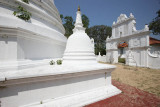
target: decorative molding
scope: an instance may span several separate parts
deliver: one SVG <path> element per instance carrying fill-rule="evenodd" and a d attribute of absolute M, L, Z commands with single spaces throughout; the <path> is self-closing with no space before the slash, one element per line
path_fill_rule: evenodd
<path fill-rule="evenodd" d="M 58 11 L 57 10 L 55 6 L 52 6 L 46 3 L 44 3 L 48 0 L 44 0 L 43 3 L 38 1 L 39 0 L 30 0 L 37 5 L 42 7 L 44 9 L 51 13 L 51 14 L 53 17 L 57 17 L 55 18 L 60 22 L 62 22 L 59 17 Z M 50 4 L 52 4 L 51 2 Z"/>
<path fill-rule="evenodd" d="M 135 18 L 133 17 L 129 18 L 128 18 L 120 22 L 118 22 L 112 25 L 112 29 L 114 26 L 114 28 L 124 23 L 128 22 L 132 20 L 135 20 Z"/>
<path fill-rule="evenodd" d="M 108 52 L 113 51 L 117 51 L 119 49 L 107 49 L 106 51 Z"/>
<path fill-rule="evenodd" d="M 52 23 L 55 27 L 56 25 L 58 29 L 64 34 L 65 32 L 65 30 L 60 20 L 60 18 L 59 16 L 59 21 L 58 19 L 57 21 L 58 17 L 57 15 L 56 18 L 48 14 L 43 11 L 42 11 L 38 8 L 36 8 L 32 5 L 31 4 L 27 4 L 23 2 L 20 0 L 12 0 L 14 1 L 10 0 L 12 1 L 8 0 L 10 1 L 6 0 L 2 0 L 0 3 L 0 4 L 5 5 L 8 7 L 12 7 L 14 11 L 18 5 L 19 4 L 23 6 L 24 8 L 28 8 L 26 9 L 32 13 L 32 16 L 39 17 L 37 18 L 43 19 L 48 23 Z M 10 15 L 12 15 L 14 17 L 11 13 Z"/>
<path fill-rule="evenodd" d="M 14 36 L 26 38 L 30 39 L 37 40 L 45 42 L 49 43 L 47 42 L 54 44 L 58 44 L 64 46 L 65 46 L 66 41 L 65 43 L 65 41 L 61 41 L 57 40 L 56 39 L 54 36 L 52 37 L 42 35 L 35 33 L 31 31 L 29 31 L 25 29 L 18 27 L 19 28 L 14 27 L 0 26 L 1 29 L 0 34 L 3 35 L 7 35 L 9 37 L 10 36 Z"/>
<path fill-rule="evenodd" d="M 129 49 L 134 50 L 132 49 L 136 50 L 141 49 L 145 49 L 145 50 L 149 48 L 151 46 L 144 46 L 142 47 L 129 47 Z"/>
<path fill-rule="evenodd" d="M 50 16 L 46 13 L 37 8 L 36 8 L 31 5 L 29 5 L 25 3 L 20 0 L 16 0 L 16 2 L 20 3 L 22 5 L 26 8 L 28 9 L 28 12 L 29 10 L 32 14 L 33 15 L 34 15 L 46 20 L 47 21 L 58 27 L 62 32 L 64 35 L 65 31 L 63 26 L 59 21 L 58 22 L 56 18 Z"/>
<path fill-rule="evenodd" d="M 140 45 L 140 38 L 135 38 L 131 40 L 133 41 L 132 44 L 133 42 L 132 47 L 140 47 L 141 43 Z"/>
<path fill-rule="evenodd" d="M 25 77 L 21 77 L 9 78 L 4 74 L 1 72 L 2 73 L 1 76 L 3 75 L 5 77 L 2 77 L 6 79 L 2 81 L 1 79 L 0 82 L 0 87 L 5 86 L 14 85 L 21 84 L 30 83 L 39 82 L 53 80 L 68 78 L 75 77 L 79 77 L 87 75 L 99 74 L 107 72 L 107 73 L 111 73 L 115 68 L 109 68 L 106 70 L 107 69 L 89 70 L 78 71 L 78 69 L 76 72 L 74 71 L 73 70 L 68 72 L 58 71 L 54 73 L 54 70 L 53 73 L 48 74 L 46 73 L 47 74 L 32 76 L 30 78 L 30 75 L 27 76 L 26 74 Z M 32 70 L 34 72 L 33 70 L 35 69 L 29 69 Z M 59 66 L 61 65 L 56 65 Z M 60 73 L 57 73 L 58 72 Z"/>
<path fill-rule="evenodd" d="M 141 45 L 142 47 L 147 45 L 147 39 L 144 37 L 145 38 L 141 38 Z"/>
<path fill-rule="evenodd" d="M 134 37 L 140 36 L 149 35 L 150 33 L 150 31 L 140 30 L 141 31 L 137 31 L 132 34 L 127 35 L 123 35 L 125 36 L 118 38 L 120 37 L 116 38 L 111 38 L 106 40 L 106 42 L 108 42 L 120 40 L 127 39 L 131 37 L 133 38 Z"/>
<path fill-rule="evenodd" d="M 150 53 L 150 49 L 148 49 L 147 52 L 150 57 L 154 58 L 158 58 L 159 55 L 157 54 L 158 55 L 154 55 Z"/>

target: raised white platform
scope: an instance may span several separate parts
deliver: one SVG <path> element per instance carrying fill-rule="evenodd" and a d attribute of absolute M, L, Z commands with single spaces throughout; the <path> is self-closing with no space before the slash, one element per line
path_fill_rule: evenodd
<path fill-rule="evenodd" d="M 0 61 L 0 72 L 12 71 L 25 69 L 28 68 L 33 68 L 41 66 L 48 65 L 49 63 L 52 59 L 44 59 L 42 60 L 26 60 L 12 61 Z M 56 61 L 57 60 L 61 58 L 59 58 L 57 59 L 53 59 Z"/>
<path fill-rule="evenodd" d="M 74 94 L 66 96 L 53 99 L 42 101 L 40 105 L 39 101 L 38 103 L 22 106 L 20 107 L 79 107 L 84 106 L 88 104 L 89 104 L 105 99 L 109 97 L 111 97 L 120 93 L 122 91 L 118 90 L 117 89 L 117 88 L 112 85 L 108 86 L 106 86 L 90 90 L 81 92 Z"/>
<path fill-rule="evenodd" d="M 52 107 L 72 107 L 83 106 L 103 99 L 119 94 L 121 91 L 115 87 L 111 84 L 111 73 L 115 68 L 116 67 L 112 65 L 100 64 L 96 63 L 98 64 L 88 65 L 74 65 L 76 66 L 68 65 L 54 65 L 52 66 L 50 65 L 27 69 L 21 70 L 1 72 L 0 75 L 1 79 L 0 80 L 0 85 L 1 93 L 0 95 L 1 107 L 8 107 L 29 106 Z"/>

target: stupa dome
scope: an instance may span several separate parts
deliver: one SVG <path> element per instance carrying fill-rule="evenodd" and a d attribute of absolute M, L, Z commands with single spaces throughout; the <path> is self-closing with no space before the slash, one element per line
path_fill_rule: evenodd
<path fill-rule="evenodd" d="M 76 32 L 69 37 L 68 40 L 65 52 L 67 53 L 70 52 L 92 52 L 93 54 L 93 50 L 91 45 L 91 41 L 87 34 L 84 32 L 78 31 Z"/>
<path fill-rule="evenodd" d="M 65 51 L 63 59 L 63 63 L 76 62 L 74 63 L 81 62 L 88 62 L 86 63 L 96 62 L 95 57 L 94 50 L 92 46 L 91 40 L 87 34 L 85 32 L 85 28 L 83 28 L 83 24 L 82 24 L 80 8 L 78 8 L 76 20 L 75 27 L 73 30 L 73 33 L 68 39 Z"/>

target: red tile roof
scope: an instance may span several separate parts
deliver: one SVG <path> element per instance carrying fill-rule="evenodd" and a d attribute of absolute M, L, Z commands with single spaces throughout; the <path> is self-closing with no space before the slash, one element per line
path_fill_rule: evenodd
<path fill-rule="evenodd" d="M 128 45 L 125 41 L 124 43 L 120 43 L 118 46 L 118 48 L 121 48 L 128 47 Z"/>
<path fill-rule="evenodd" d="M 160 40 L 158 40 L 154 38 L 150 37 L 150 42 L 149 40 L 150 45 L 156 44 L 160 44 Z"/>
<path fill-rule="evenodd" d="M 150 37 L 149 41 L 150 45 L 156 44 L 160 44 L 160 40 Z M 128 44 L 125 42 L 121 43 L 118 45 L 118 48 L 121 48 L 128 47 Z"/>

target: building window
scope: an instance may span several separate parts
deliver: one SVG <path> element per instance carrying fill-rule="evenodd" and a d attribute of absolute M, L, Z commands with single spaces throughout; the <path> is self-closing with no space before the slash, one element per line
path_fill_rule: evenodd
<path fill-rule="evenodd" d="M 120 55 L 123 55 L 123 49 L 125 48 L 120 48 Z"/>
<path fill-rule="evenodd" d="M 122 36 L 122 32 L 120 32 L 120 38 Z"/>

